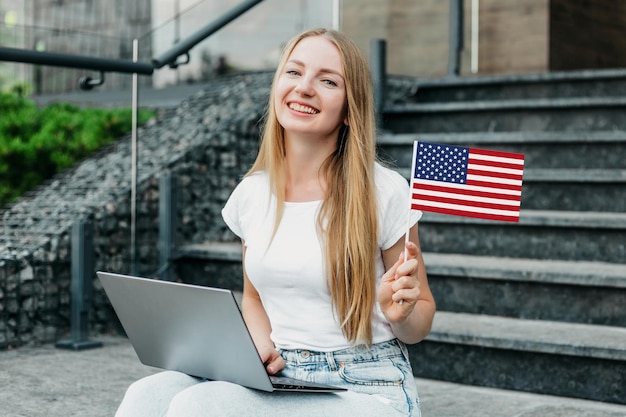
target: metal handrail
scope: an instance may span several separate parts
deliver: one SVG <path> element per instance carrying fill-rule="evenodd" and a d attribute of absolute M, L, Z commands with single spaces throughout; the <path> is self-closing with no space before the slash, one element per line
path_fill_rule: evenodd
<path fill-rule="evenodd" d="M 151 75 L 154 71 L 154 66 L 150 63 L 134 62 L 130 60 L 100 58 L 50 52 L 43 52 L 5 47 L 0 47 L 0 61 L 5 61 L 18 62 L 39 65 L 55 66 L 72 68 L 87 69 L 104 72 L 136 73 L 143 75 Z"/>

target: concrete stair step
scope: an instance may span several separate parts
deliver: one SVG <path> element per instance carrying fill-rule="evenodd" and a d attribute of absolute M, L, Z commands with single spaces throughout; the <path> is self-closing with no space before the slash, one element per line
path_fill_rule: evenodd
<path fill-rule="evenodd" d="M 494 279 L 541 282 L 559 284 L 603 286 L 608 286 L 618 288 L 626 288 L 626 264 L 622 264 L 594 262 L 547 260 L 485 256 L 477 256 L 449 253 L 437 253 L 425 252 L 424 256 L 429 272 L 441 275 Z M 207 242 L 200 244 L 191 244 L 178 247 L 177 258 L 240 263 L 242 251 L 240 242 Z"/>
<path fill-rule="evenodd" d="M 626 72 L 622 69 L 613 70 L 552 72 L 536 74 L 503 75 L 417 80 L 412 89 L 413 94 L 410 99 L 420 102 L 464 101 L 535 98 L 566 97 L 626 96 Z"/>
<path fill-rule="evenodd" d="M 603 183 L 614 183 L 626 185 L 626 169 L 584 169 L 562 168 L 530 168 L 524 178 L 524 180 L 535 182 L 574 183 L 593 183 L 597 186 Z"/>
<path fill-rule="evenodd" d="M 571 322 L 626 326 L 626 315 L 620 306 L 626 305 L 626 264 L 618 263 L 548 260 L 426 252 L 424 256 L 432 290 L 436 298 L 440 310 L 534 319 L 557 320 Z M 177 275 L 186 282 L 242 290 L 240 243 L 206 243 L 197 245 L 186 245 L 179 248 L 176 263 Z"/>
<path fill-rule="evenodd" d="M 626 213 L 585 212 L 540 210 L 522 210 L 519 223 L 508 223 L 425 212 L 420 224 L 420 236 L 424 252 L 456 253 L 472 255 L 542 259 L 626 263 Z"/>
<path fill-rule="evenodd" d="M 525 175 L 522 193 L 522 209 L 539 210 L 555 210 L 585 212 L 611 212 L 622 213 L 626 212 L 626 170 L 620 169 L 605 170 L 601 169 L 528 169 Z"/>
<path fill-rule="evenodd" d="M 426 340 L 443 343 L 459 343 L 490 348 L 506 349 L 533 352 L 626 361 L 626 327 L 607 326 L 539 320 L 527 320 L 485 315 L 438 311 L 433 324 L 433 328 Z"/>
<path fill-rule="evenodd" d="M 504 132 L 486 132 L 422 133 L 399 133 L 381 132 L 377 139 L 380 144 L 411 144 L 416 140 L 424 140 L 429 142 L 459 144 L 494 144 L 525 143 L 534 144 L 549 143 L 564 144 L 575 143 L 626 142 L 626 131 L 604 130 L 596 131 L 567 131 L 545 132 L 526 132 L 522 131 Z"/>
<path fill-rule="evenodd" d="M 97 340 L 103 342 L 102 348 L 77 351 L 56 348 L 52 343 L 0 352 L 0 384 L 3 388 L 0 394 L 0 401 L 6 416 L 53 417 L 66 417 L 69 410 L 74 410 L 73 415 L 96 416 L 110 416 L 114 414 L 127 386 L 140 378 L 161 371 L 140 363 L 128 339 L 120 336 L 99 335 Z M 561 417 L 566 416 L 589 417 L 623 417 L 626 413 L 626 406 L 602 402 L 467 385 L 431 379 L 416 378 L 423 416 L 443 417 L 473 416 L 490 417 Z M 77 381 L 80 381 L 80 395 L 77 395 Z M 38 389 L 28 389 L 35 381 Z M 51 406 L 51 398 L 55 399 Z"/>
<path fill-rule="evenodd" d="M 563 284 L 584 287 L 607 287 L 626 291 L 626 264 L 617 263 L 549 260 L 503 257 L 466 255 L 450 253 L 432 253 L 426 252 L 424 258 L 429 274 L 435 274 L 439 276 L 449 276 L 502 281 L 515 281 L 550 284 Z"/>
<path fill-rule="evenodd" d="M 174 264 L 175 274 L 183 281 L 191 284 L 211 286 L 239 291 L 243 290 L 242 251 L 241 242 L 205 242 L 200 244 L 188 244 L 177 247 L 173 260 Z"/>
<path fill-rule="evenodd" d="M 443 312 L 439 311 L 436 315 L 431 334 L 421 343 L 410 346 L 410 353 L 416 376 L 473 385 L 487 386 L 619 403 L 626 404 L 626 328 L 536 320 L 525 320 L 473 314 Z"/>
<path fill-rule="evenodd" d="M 454 297 L 453 290 L 437 295 L 439 306 L 432 334 L 424 341 L 409 348 L 416 377 L 475 385 L 610 402 L 623 403 L 626 398 L 626 327 L 561 322 L 556 320 L 535 320 L 447 311 L 443 309 L 446 297 Z M 592 302 L 602 300 L 602 305 L 614 305 L 619 316 L 623 303 L 594 293 L 596 289 L 607 289 L 606 294 L 623 293 L 626 286 L 623 264 L 588 262 L 543 261 L 528 259 L 506 259 L 449 254 L 425 253 L 425 260 L 433 289 L 438 292 L 440 283 L 450 279 L 472 280 L 471 284 L 480 290 L 480 282 L 488 281 L 506 288 L 517 284 L 530 285 L 553 286 L 556 293 L 572 288 L 579 290 Z M 186 282 L 224 287 L 241 292 L 241 246 L 239 242 L 221 243 L 208 243 L 182 246 L 178 249 L 176 267 L 178 276 Z M 521 291 L 514 295 L 513 302 L 533 301 L 534 293 Z M 493 304 L 504 295 L 493 295 L 486 292 L 485 298 Z M 569 302 L 569 307 L 573 310 L 581 308 Z M 460 294 L 470 305 L 472 300 Z M 552 296 L 548 293 L 546 306 Z M 539 303 L 532 308 L 542 308 Z"/>
<path fill-rule="evenodd" d="M 430 287 L 437 302 L 438 310 L 465 313 L 494 315 L 507 317 L 617 326 L 626 327 L 626 313 L 621 306 L 626 305 L 626 264 L 506 258 L 440 253 L 424 253 L 425 263 L 428 272 Z"/>
<path fill-rule="evenodd" d="M 598 212 L 626 212 L 626 169 L 543 169 L 525 168 L 521 206 L 522 210 L 551 210 L 583 212 L 587 211 Z M 410 169 L 400 167 L 397 171 L 409 181 Z"/>
<path fill-rule="evenodd" d="M 541 394 L 468 385 L 430 379 L 416 378 L 416 382 L 420 398 L 422 412 L 424 416 L 450 417 L 469 416 L 494 417 L 587 417 L 623 417 L 626 413 L 626 406 L 617 404 Z"/>
<path fill-rule="evenodd" d="M 431 289 L 435 297 L 439 310 L 478 314 L 485 314 L 527 319 L 535 319 L 618 326 L 626 327 L 626 314 L 620 306 L 626 305 L 626 265 L 597 262 L 584 262 L 504 258 L 450 254 L 425 253 L 425 259 Z"/>
<path fill-rule="evenodd" d="M 432 223 L 454 223 L 477 224 L 489 224 L 539 226 L 547 226 L 567 228 L 574 227 L 596 229 L 594 228 L 615 229 L 624 229 L 626 226 L 626 213 L 585 212 L 583 213 L 566 211 L 548 210 L 525 210 L 521 212 L 519 223 L 501 222 L 497 222 L 486 220 L 455 216 L 450 216 L 433 213 L 424 213 L 423 220 Z"/>
<path fill-rule="evenodd" d="M 626 106 L 626 97 L 591 97 L 585 98 L 532 99 L 475 101 L 469 102 L 421 103 L 398 104 L 385 108 L 383 118 L 384 128 L 397 133 L 461 132 L 510 131 L 563 131 L 626 130 L 626 120 L 623 116 Z"/>
<path fill-rule="evenodd" d="M 578 169 L 624 169 L 626 158 L 626 131 L 574 131 L 570 132 L 508 132 L 416 133 L 380 134 L 377 139 L 380 157 L 398 167 L 410 167 L 413 142 L 417 140 L 434 143 L 450 144 L 480 148 L 494 149 L 525 154 L 525 167 L 536 169 L 542 168 L 551 169 L 561 168 Z"/>
<path fill-rule="evenodd" d="M 594 187 L 604 183 L 614 183 L 622 185 L 626 185 L 626 169 L 585 169 L 563 168 L 531 168 L 525 167 L 524 172 L 524 181 L 536 183 L 544 182 L 553 183 L 566 183 L 579 184 L 592 183 Z M 397 171 L 408 180 L 410 176 L 410 168 L 398 168 Z"/>
<path fill-rule="evenodd" d="M 583 97 L 549 98 L 509 99 L 465 102 L 461 101 L 456 101 L 429 103 L 417 103 L 396 104 L 384 109 L 386 113 L 409 112 L 421 113 L 460 112 L 474 112 L 506 110 L 539 110 L 562 109 L 586 109 L 599 107 L 603 108 L 620 107 L 626 105 L 626 97 L 621 96 L 613 97 L 601 96 L 603 97 Z"/>

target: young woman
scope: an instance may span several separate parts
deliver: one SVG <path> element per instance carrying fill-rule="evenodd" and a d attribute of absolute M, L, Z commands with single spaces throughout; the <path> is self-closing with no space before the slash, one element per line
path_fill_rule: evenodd
<path fill-rule="evenodd" d="M 364 56 L 353 42 L 337 31 L 320 29 L 301 33 L 287 45 L 274 78 L 259 154 L 252 168 L 233 192 L 222 213 L 226 223 L 243 243 L 244 288 L 242 310 L 256 346 L 269 374 L 278 374 L 348 388 L 348 392 L 329 394 L 264 393 L 225 382 L 203 381 L 175 372 L 164 372 L 133 383 L 119 408 L 117 416 L 223 416 L 238 415 L 306 416 L 347 415 L 374 416 L 420 416 L 419 401 L 405 345 L 421 341 L 430 331 L 436 305 L 429 289 L 418 238 L 417 221 L 422 213 L 409 211 L 409 185 L 400 175 L 376 162 L 374 104 L 369 70 Z M 409 240 L 404 240 L 409 225 Z"/>

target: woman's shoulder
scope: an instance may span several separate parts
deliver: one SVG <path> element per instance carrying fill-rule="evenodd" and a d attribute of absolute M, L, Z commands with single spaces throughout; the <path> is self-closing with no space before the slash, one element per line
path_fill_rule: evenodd
<path fill-rule="evenodd" d="M 241 183 L 251 184 L 258 185 L 262 183 L 269 183 L 269 174 L 265 171 L 256 171 L 246 175 L 242 178 Z"/>
<path fill-rule="evenodd" d="M 267 189 L 269 186 L 269 176 L 266 172 L 262 171 L 256 171 L 258 172 L 251 173 L 245 176 L 241 179 L 239 183 L 236 187 L 237 190 L 243 190 L 247 193 L 254 191 L 258 191 L 266 193 Z"/>
<path fill-rule="evenodd" d="M 259 171 L 247 175 L 243 177 L 233 190 L 229 199 L 230 204 L 246 205 L 263 201 L 265 201 L 270 193 L 269 176 L 264 172 Z"/>
<path fill-rule="evenodd" d="M 408 186 L 408 182 L 402 175 L 392 168 L 385 166 L 378 162 L 375 162 L 375 181 L 376 187 L 379 193 L 388 194 L 407 190 Z"/>

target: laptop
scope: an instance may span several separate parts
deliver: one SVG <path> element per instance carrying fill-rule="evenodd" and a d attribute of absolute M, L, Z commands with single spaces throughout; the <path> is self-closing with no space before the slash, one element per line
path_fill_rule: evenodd
<path fill-rule="evenodd" d="M 248 330 L 234 295 L 231 290 L 171 282 L 98 271 L 97 275 L 140 361 L 146 365 L 167 370 L 173 370 L 197 377 L 230 382 L 251 388 L 270 392 L 275 391 L 324 392 L 345 391 L 345 389 L 277 376 L 268 375 Z"/>

